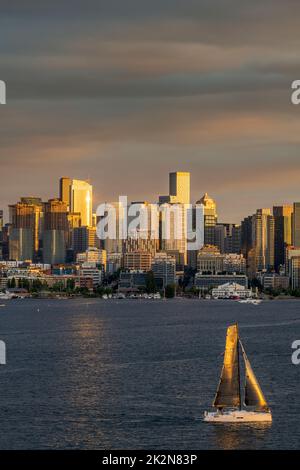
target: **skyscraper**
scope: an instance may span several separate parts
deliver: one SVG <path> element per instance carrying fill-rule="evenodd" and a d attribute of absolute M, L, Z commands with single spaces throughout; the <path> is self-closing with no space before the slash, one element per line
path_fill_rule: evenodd
<path fill-rule="evenodd" d="M 81 180 L 71 179 L 66 177 L 60 178 L 60 200 L 66 204 L 68 208 L 71 213 L 80 213 L 81 226 L 89 226 L 89 227 L 93 225 L 92 215 L 93 195 L 92 187 L 87 181 Z"/>
<path fill-rule="evenodd" d="M 231 228 L 231 233 L 227 238 L 225 242 L 225 252 L 227 253 L 231 253 L 240 254 L 241 252 L 241 225 L 235 224 L 233 224 Z"/>
<path fill-rule="evenodd" d="M 79 212 L 81 215 L 81 225 L 84 226 L 88 226 L 88 227 L 92 226 L 92 186 L 88 182 L 80 180 L 72 180 L 71 191 L 71 212 Z"/>
<path fill-rule="evenodd" d="M 211 198 L 210 198 L 206 192 L 203 197 L 198 201 L 197 200 L 196 204 L 202 204 L 204 207 L 204 245 L 216 245 L 216 235 L 215 230 L 217 222 L 217 214 L 216 205 L 215 201 Z"/>
<path fill-rule="evenodd" d="M 9 240 L 12 229 L 12 225 L 10 224 L 6 224 L 3 226 L 2 233 L 2 244 L 1 242 L 2 248 L 2 256 L 3 260 L 8 260 L 9 258 Z"/>
<path fill-rule="evenodd" d="M 39 251 L 41 246 L 41 242 L 43 229 L 43 204 L 41 198 L 26 197 L 22 197 L 19 203 L 9 206 L 10 222 L 12 226 L 12 240 L 19 240 L 20 253 L 16 255 L 15 247 L 14 250 L 14 259 L 23 260 L 25 255 L 25 259 L 37 260 L 39 257 Z M 22 247 L 25 242 L 29 244 L 26 249 Z M 32 242 L 28 241 L 32 238 Z M 22 230 L 18 233 L 16 232 Z"/>
<path fill-rule="evenodd" d="M 3 234 L 2 232 L 3 228 L 3 210 L 0 210 L 0 260 L 4 259 L 3 258 L 2 250 Z"/>
<path fill-rule="evenodd" d="M 96 228 L 94 227 L 81 226 L 73 229 L 73 249 L 75 256 L 79 253 L 83 253 L 90 248 L 97 247 L 97 243 L 98 241 L 96 233 Z"/>
<path fill-rule="evenodd" d="M 104 234 L 102 234 L 103 237 L 100 241 L 100 246 L 105 249 L 108 254 L 122 254 L 123 250 L 124 241 L 125 235 L 123 236 L 124 231 L 127 226 L 127 219 L 128 206 L 124 204 L 120 201 L 116 202 L 106 202 L 107 206 L 107 210 L 103 216 L 97 216 L 97 223 L 99 230 L 102 223 L 106 221 L 110 212 L 111 216 L 111 219 L 115 228 L 115 232 L 111 235 L 104 238 Z"/>
<path fill-rule="evenodd" d="M 44 222 L 43 251 L 43 259 L 45 263 L 52 264 L 60 264 L 65 262 L 66 258 L 66 249 L 68 238 L 69 227 L 68 220 L 68 209 L 66 203 L 58 199 L 52 199 L 44 204 L 45 209 Z"/>
<path fill-rule="evenodd" d="M 33 233 L 32 229 L 28 228 L 12 228 L 9 237 L 9 259 L 17 261 L 32 261 L 34 256 L 33 239 Z"/>
<path fill-rule="evenodd" d="M 284 205 L 282 206 L 274 206 L 273 211 L 275 227 L 275 239 L 274 243 L 275 255 L 275 268 L 278 272 L 279 267 L 285 264 L 285 255 L 286 247 L 292 244 L 292 222 L 293 206 L 289 205 Z"/>
<path fill-rule="evenodd" d="M 156 204 L 151 204 L 146 201 L 140 202 L 132 202 L 128 209 L 128 235 L 126 240 L 124 240 L 123 248 L 123 252 L 135 252 L 133 251 L 150 252 L 153 257 L 159 248 L 159 227 L 158 218 L 159 216 Z M 142 220 L 139 222 L 144 222 L 145 226 L 141 227 L 140 223 L 136 226 L 135 220 L 138 215 Z"/>
<path fill-rule="evenodd" d="M 187 263 L 187 209 L 185 205 L 190 203 L 190 173 L 186 172 L 174 172 L 169 174 L 169 196 L 159 196 L 159 202 L 161 205 L 165 205 L 165 209 L 168 209 L 167 205 L 171 206 L 177 204 L 178 206 L 177 217 L 174 211 L 162 211 L 160 215 L 160 221 L 161 227 L 169 224 L 170 230 L 168 240 L 164 237 L 161 238 L 161 249 L 167 253 L 176 257 L 177 270 L 182 270 Z M 182 235 L 178 237 L 175 233 L 177 230 L 177 225 Z"/>
<path fill-rule="evenodd" d="M 253 247 L 253 216 L 249 216 L 245 218 L 244 219 L 241 224 L 241 252 L 246 259 L 248 259 L 248 255 L 250 251 Z"/>
<path fill-rule="evenodd" d="M 190 204 L 190 172 L 173 172 L 169 174 L 169 193 L 171 197 L 176 198 L 176 202 L 184 204 Z"/>
<path fill-rule="evenodd" d="M 72 181 L 70 178 L 66 177 L 62 177 L 61 179 L 60 177 L 59 196 L 60 200 L 64 202 L 67 206 L 68 210 L 70 210 L 70 190 L 72 182 Z"/>
<path fill-rule="evenodd" d="M 166 203 L 190 204 L 190 172 L 173 172 L 169 174 L 169 196 L 160 196 L 159 201 L 161 204 Z"/>
<path fill-rule="evenodd" d="M 215 244 L 219 249 L 221 253 L 234 253 L 238 254 L 241 253 L 241 226 L 236 224 L 228 223 L 217 223 L 215 229 Z"/>
<path fill-rule="evenodd" d="M 0 232 L 2 232 L 3 226 L 3 210 L 0 210 Z"/>
<path fill-rule="evenodd" d="M 292 244 L 296 247 L 300 247 L 300 202 L 295 202 L 293 206 L 293 215 L 292 219 L 293 223 L 293 227 Z"/>
<path fill-rule="evenodd" d="M 252 237 L 253 241 L 253 245 L 255 250 L 254 254 L 255 258 L 255 271 L 269 271 L 274 269 L 274 238 L 275 234 L 274 229 L 275 229 L 274 218 L 270 209 L 258 209 L 256 213 L 253 216 L 253 222 L 252 229 L 253 233 Z"/>

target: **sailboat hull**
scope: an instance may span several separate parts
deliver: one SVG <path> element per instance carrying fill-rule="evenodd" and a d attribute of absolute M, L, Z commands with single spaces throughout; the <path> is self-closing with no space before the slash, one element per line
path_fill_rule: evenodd
<path fill-rule="evenodd" d="M 204 412 L 204 422 L 221 423 L 239 423 L 262 422 L 272 422 L 272 414 L 269 412 L 260 412 L 241 410 L 234 410 L 236 411 L 216 412 Z"/>

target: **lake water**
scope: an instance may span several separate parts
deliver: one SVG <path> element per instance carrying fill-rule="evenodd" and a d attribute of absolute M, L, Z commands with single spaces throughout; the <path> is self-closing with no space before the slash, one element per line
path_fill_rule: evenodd
<path fill-rule="evenodd" d="M 0 339 L 7 343 L 7 366 L 0 366 L 0 412 L 1 420 L 0 449 L 195 449 L 296 449 L 300 443 L 300 368 L 291 363 L 291 343 L 300 337 L 300 301 L 275 301 L 265 302 L 259 306 L 245 305 L 230 301 L 168 300 L 170 301 L 77 299 L 73 300 L 20 300 L 3 302 L 7 305 L 0 308 Z M 241 334 L 249 358 L 273 411 L 273 425 L 213 425 L 202 422 L 203 412 L 210 408 L 219 378 L 227 326 L 238 320 Z"/>

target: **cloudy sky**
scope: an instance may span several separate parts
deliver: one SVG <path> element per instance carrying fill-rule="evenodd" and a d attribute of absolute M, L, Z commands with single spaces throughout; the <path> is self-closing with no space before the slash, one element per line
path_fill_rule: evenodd
<path fill-rule="evenodd" d="M 62 175 L 91 180 L 95 189 L 95 203 L 117 199 L 119 194 L 127 194 L 130 199 L 156 201 L 159 194 L 168 193 L 168 171 L 191 171 L 193 200 L 197 199 L 206 191 L 217 200 L 220 221 L 238 222 L 257 208 L 300 199 L 300 107 L 291 105 L 291 81 L 300 78 L 300 0 L 253 0 L 247 3 L 240 0 L 53 0 L 47 3 L 36 0 L 0 0 L 0 79 L 6 80 L 8 105 L 0 107 L 0 208 L 4 208 L 22 195 L 35 195 L 49 198 L 57 195 L 58 179 Z"/>

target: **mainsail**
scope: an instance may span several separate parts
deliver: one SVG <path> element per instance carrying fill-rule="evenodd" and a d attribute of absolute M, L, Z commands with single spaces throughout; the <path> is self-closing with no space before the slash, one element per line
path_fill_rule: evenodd
<path fill-rule="evenodd" d="M 241 341 L 240 342 L 241 347 L 245 364 L 245 399 L 244 401 L 246 406 L 254 406 L 260 410 L 269 410 L 268 405 L 259 384 L 253 371 Z"/>
<path fill-rule="evenodd" d="M 218 408 L 229 407 L 240 407 L 241 405 L 240 391 L 239 362 L 238 339 L 238 325 L 233 325 L 228 327 L 227 331 L 225 351 L 223 366 L 220 380 L 217 392 L 214 401 L 213 406 Z"/>

